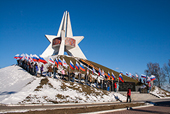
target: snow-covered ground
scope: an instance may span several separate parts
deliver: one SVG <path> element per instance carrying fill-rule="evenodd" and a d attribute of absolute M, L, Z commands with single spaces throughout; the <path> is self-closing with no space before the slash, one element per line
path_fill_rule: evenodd
<path fill-rule="evenodd" d="M 170 98 L 170 93 L 165 91 L 161 89 L 156 86 L 155 87 L 154 91 L 150 92 L 150 93 L 155 95 L 156 96 L 160 98 Z"/>
<path fill-rule="evenodd" d="M 32 81 L 36 79 L 36 78 L 32 76 L 24 70 L 21 68 L 17 66 L 13 65 L 14 66 L 11 66 L 0 69 L 0 80 L 1 78 L 0 85 L 0 101 L 2 101 L 4 99 L 9 97 L 9 96 L 18 92 L 27 84 Z"/>
<path fill-rule="evenodd" d="M 17 66 L 13 65 L 14 66 L 11 66 L 0 69 L 0 79 L 1 77 L 0 86 L 0 103 L 7 104 L 18 104 L 47 103 L 80 103 L 101 102 L 113 102 L 117 99 L 124 101 L 126 100 L 126 97 L 118 93 L 111 92 L 105 91 L 84 85 L 74 82 L 63 81 L 59 79 L 40 77 L 39 78 L 31 75 L 28 72 Z"/>

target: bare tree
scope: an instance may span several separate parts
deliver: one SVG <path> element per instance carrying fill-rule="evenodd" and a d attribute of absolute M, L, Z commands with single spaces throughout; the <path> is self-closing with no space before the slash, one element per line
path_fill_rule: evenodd
<path fill-rule="evenodd" d="M 165 77 L 167 77 L 170 84 L 170 59 L 167 66 L 166 62 L 163 67 L 163 71 L 165 75 Z"/>
<path fill-rule="evenodd" d="M 160 67 L 158 63 L 151 63 L 151 62 L 147 64 L 147 68 L 149 69 L 145 70 L 145 73 L 148 73 L 146 74 L 150 76 L 153 75 L 156 77 L 155 84 L 158 85 L 159 88 L 161 84 L 161 79 L 162 73 L 161 75 L 162 72 Z"/>

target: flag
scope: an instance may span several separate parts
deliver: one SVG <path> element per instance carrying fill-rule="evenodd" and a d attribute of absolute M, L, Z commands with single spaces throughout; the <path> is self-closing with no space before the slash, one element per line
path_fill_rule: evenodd
<path fill-rule="evenodd" d="M 87 67 L 87 76 L 89 73 L 89 67 Z"/>
<path fill-rule="evenodd" d="M 28 62 L 33 62 L 33 58 L 32 60 L 33 56 L 31 53 L 28 59 L 30 61 Z"/>
<path fill-rule="evenodd" d="M 34 54 L 32 59 L 34 59 L 32 60 L 36 62 L 37 61 L 38 62 L 39 61 L 39 57 L 35 54 Z"/>
<path fill-rule="evenodd" d="M 60 58 L 58 58 L 58 65 L 59 63 L 62 67 L 62 60 L 61 62 Z"/>
<path fill-rule="evenodd" d="M 124 82 L 123 78 L 121 74 L 119 74 L 119 80 L 122 82 Z"/>
<path fill-rule="evenodd" d="M 120 71 L 120 74 L 123 74 L 123 71 Z"/>
<path fill-rule="evenodd" d="M 132 79 L 133 78 L 136 76 L 132 75 Z"/>
<path fill-rule="evenodd" d="M 24 60 L 25 58 L 25 54 L 21 54 L 20 57 L 20 59 Z"/>
<path fill-rule="evenodd" d="M 106 75 L 104 74 L 104 70 L 102 70 L 102 76 Z"/>
<path fill-rule="evenodd" d="M 83 71 L 85 71 L 85 69 L 82 63 L 80 63 L 80 69 Z"/>
<path fill-rule="evenodd" d="M 54 61 L 52 57 L 49 57 L 49 63 L 54 64 Z"/>
<path fill-rule="evenodd" d="M 137 79 L 138 77 L 138 75 L 136 74 Z"/>
<path fill-rule="evenodd" d="M 151 82 L 150 81 L 150 77 L 149 76 L 146 82 L 147 83 Z"/>
<path fill-rule="evenodd" d="M 128 76 L 128 72 L 126 72 L 127 77 Z"/>
<path fill-rule="evenodd" d="M 131 76 L 131 73 L 129 73 L 129 76 Z"/>
<path fill-rule="evenodd" d="M 44 58 L 39 56 L 39 62 L 41 62 L 45 64 L 48 62 L 44 59 Z"/>
<path fill-rule="evenodd" d="M 146 78 L 146 75 L 141 74 L 142 79 L 143 78 Z"/>
<path fill-rule="evenodd" d="M 65 68 L 67 68 L 68 65 L 67 64 L 64 58 L 63 59 L 63 63 L 62 63 Z"/>
<path fill-rule="evenodd" d="M 28 60 L 29 59 L 29 55 L 27 54 L 25 54 L 25 59 Z"/>
<path fill-rule="evenodd" d="M 55 65 L 57 66 L 58 69 L 58 62 L 56 57 L 55 61 Z"/>
<path fill-rule="evenodd" d="M 151 75 L 150 78 L 151 81 L 154 81 L 156 79 L 154 75 Z"/>
<path fill-rule="evenodd" d="M 116 79 L 115 78 L 114 74 L 112 72 L 112 80 Z"/>
<path fill-rule="evenodd" d="M 99 67 L 98 75 L 100 76 L 101 75 L 101 71 Z"/>
<path fill-rule="evenodd" d="M 78 71 L 80 67 L 78 62 L 76 60 L 76 68 Z"/>
<path fill-rule="evenodd" d="M 108 79 L 110 79 L 110 73 L 108 71 Z"/>
<path fill-rule="evenodd" d="M 13 57 L 16 59 L 20 59 L 20 58 L 19 54 L 17 54 Z"/>
<path fill-rule="evenodd" d="M 75 68 L 75 67 L 71 60 L 70 61 L 70 67 L 73 71 Z"/>
<path fill-rule="evenodd" d="M 95 71 L 94 67 L 93 66 L 92 73 L 94 76 Z"/>

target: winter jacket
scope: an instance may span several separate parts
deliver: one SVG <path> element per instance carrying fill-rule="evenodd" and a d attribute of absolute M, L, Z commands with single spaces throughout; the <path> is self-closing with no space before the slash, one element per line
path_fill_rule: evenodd
<path fill-rule="evenodd" d="M 131 96 L 131 89 L 128 89 L 127 94 L 127 96 Z"/>

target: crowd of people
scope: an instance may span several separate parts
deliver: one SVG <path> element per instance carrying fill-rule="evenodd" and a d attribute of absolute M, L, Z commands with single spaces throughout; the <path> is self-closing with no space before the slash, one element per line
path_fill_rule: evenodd
<path fill-rule="evenodd" d="M 32 75 L 36 75 L 37 77 L 37 73 L 39 69 L 38 68 L 38 64 L 33 62 L 30 62 L 26 60 L 17 59 L 17 65 L 21 67 L 27 71 Z M 43 68 L 42 67 L 42 69 L 43 69 Z"/>
<path fill-rule="evenodd" d="M 49 64 L 47 68 L 47 70 L 48 71 L 44 72 L 44 67 L 46 67 L 42 64 L 38 64 L 38 62 L 31 62 L 27 60 L 17 59 L 17 65 L 21 67 L 27 71 L 32 75 L 39 76 L 47 76 L 53 78 L 57 78 L 57 76 L 60 76 L 60 80 L 61 79 L 74 82 L 74 81 L 78 81 L 76 82 L 81 83 L 92 86 L 102 89 L 107 89 L 105 90 L 111 91 L 111 85 L 113 89 L 112 90 L 116 92 L 117 92 L 119 87 L 118 85 L 119 84 L 115 82 L 116 86 L 115 84 L 113 88 L 113 81 L 110 80 L 104 83 L 104 80 L 98 80 L 98 76 L 96 79 L 92 78 L 92 74 L 88 74 L 86 73 L 85 75 L 80 72 L 74 73 L 76 72 L 70 72 L 65 70 L 64 68 L 60 69 L 55 65 Z"/>

